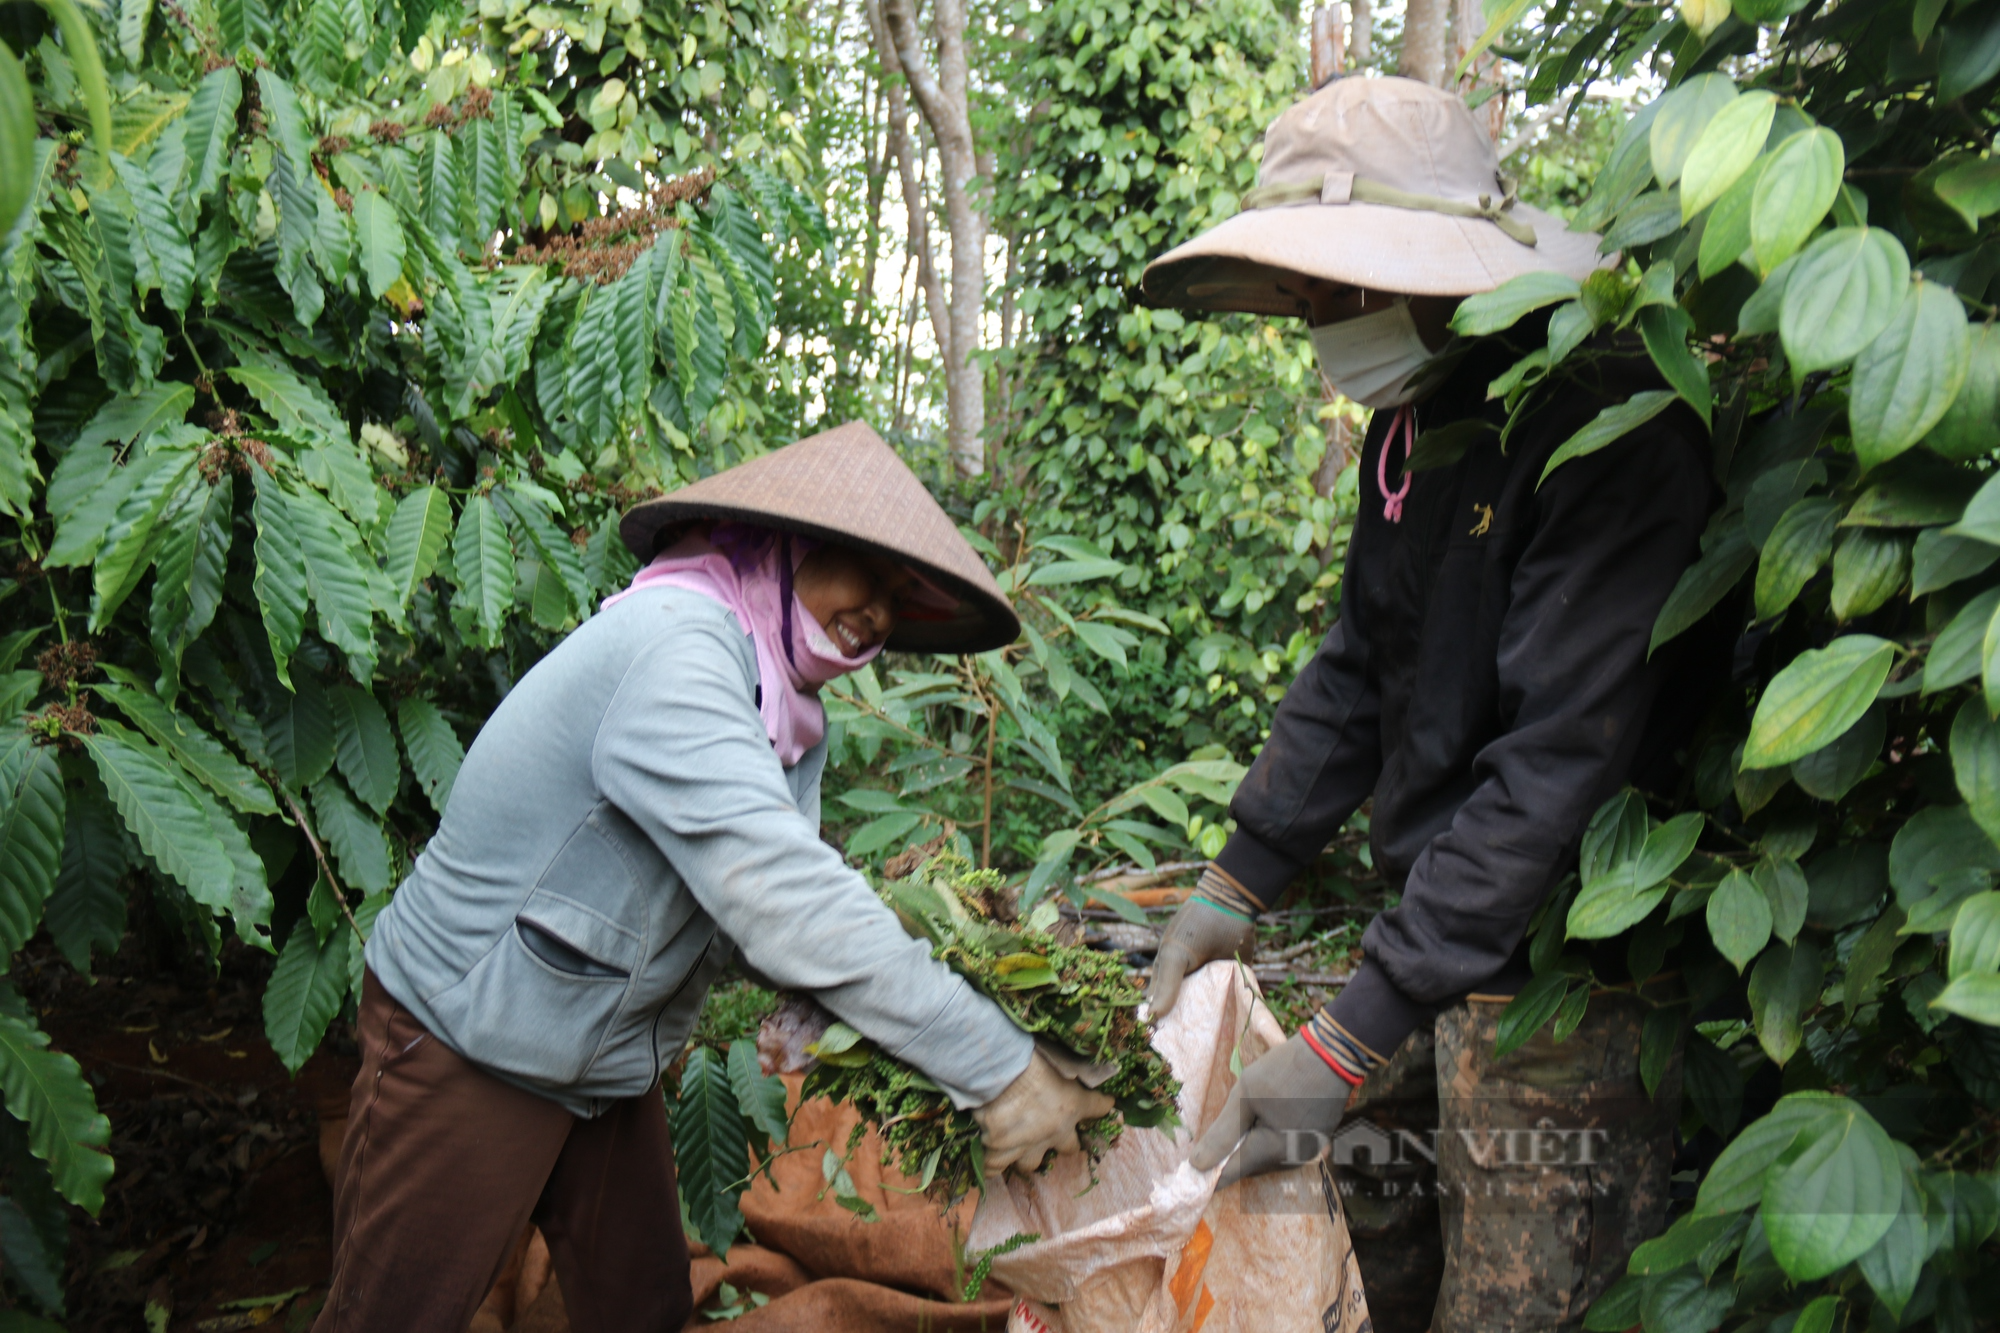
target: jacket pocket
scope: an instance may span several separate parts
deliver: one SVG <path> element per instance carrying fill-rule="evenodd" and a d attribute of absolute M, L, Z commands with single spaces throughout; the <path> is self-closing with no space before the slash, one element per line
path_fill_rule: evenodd
<path fill-rule="evenodd" d="M 642 936 L 589 906 L 547 888 L 533 891 L 503 935 L 462 981 L 430 1002 L 451 1043 L 472 1061 L 539 1085 L 558 1088 L 578 1083 L 600 1057 L 627 1004 L 645 951 Z"/>

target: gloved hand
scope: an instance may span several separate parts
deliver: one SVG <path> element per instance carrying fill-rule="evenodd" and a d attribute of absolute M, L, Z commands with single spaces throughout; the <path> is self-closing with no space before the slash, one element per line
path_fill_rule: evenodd
<path fill-rule="evenodd" d="M 1216 1120 L 1195 1145 L 1189 1161 L 1198 1170 L 1207 1171 L 1228 1160 L 1217 1187 L 1284 1167 L 1298 1166 L 1315 1158 L 1339 1123 L 1353 1087 L 1297 1034 L 1244 1070 Z"/>
<path fill-rule="evenodd" d="M 1059 1153 L 1080 1151 L 1077 1122 L 1107 1115 L 1115 1106 L 1112 1098 L 1061 1072 L 1048 1056 L 1037 1048 L 1025 1070 L 995 1099 L 971 1112 L 981 1129 L 987 1175 L 997 1177 L 1017 1162 L 1032 1171 L 1051 1148 Z"/>
<path fill-rule="evenodd" d="M 1153 974 L 1146 993 L 1146 1002 L 1154 1021 L 1164 1017 L 1174 1005 L 1185 974 L 1215 960 L 1239 957 L 1248 963 L 1255 950 L 1255 924 L 1219 908 L 1196 895 L 1183 903 L 1167 926 L 1155 955 Z"/>

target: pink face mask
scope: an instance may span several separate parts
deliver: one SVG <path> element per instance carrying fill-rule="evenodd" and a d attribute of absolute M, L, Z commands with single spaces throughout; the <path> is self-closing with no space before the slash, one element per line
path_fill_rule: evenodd
<path fill-rule="evenodd" d="M 628 588 L 604 600 L 604 610 L 643 588 L 674 586 L 701 593 L 728 608 L 753 642 L 759 666 L 759 711 L 781 764 L 788 769 L 825 736 L 825 718 L 817 687 L 872 660 L 882 650 L 879 644 L 852 658 L 845 657 L 793 591 L 793 574 L 817 541 L 742 524 L 721 524 L 707 537 L 690 534 L 639 571 Z"/>

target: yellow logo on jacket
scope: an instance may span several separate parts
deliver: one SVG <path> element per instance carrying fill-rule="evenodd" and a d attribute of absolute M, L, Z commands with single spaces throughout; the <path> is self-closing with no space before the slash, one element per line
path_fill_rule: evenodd
<path fill-rule="evenodd" d="M 1470 530 L 1468 535 L 1475 537 L 1482 537 L 1490 531 L 1494 516 L 1493 506 L 1474 503 L 1473 508 L 1478 520 Z"/>

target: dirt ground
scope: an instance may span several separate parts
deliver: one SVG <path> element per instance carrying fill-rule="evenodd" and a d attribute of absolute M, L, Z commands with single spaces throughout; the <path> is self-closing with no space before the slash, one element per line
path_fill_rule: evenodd
<path fill-rule="evenodd" d="M 118 1165 L 98 1219 L 74 1214 L 66 1263 L 67 1327 L 74 1333 L 217 1333 L 263 1325 L 291 1330 L 307 1328 L 323 1297 L 331 1259 L 331 1197 L 318 1159 L 319 1112 L 340 1110 L 358 1062 L 349 1033 L 338 1021 L 327 1042 L 295 1079 L 288 1077 L 264 1038 L 261 999 L 271 959 L 230 940 L 216 976 L 149 958 L 148 942 L 134 935 L 91 981 L 77 976 L 46 946 L 33 945 L 21 955 L 12 979 L 38 1012 L 56 1048 L 79 1059 L 112 1126 L 111 1151 Z"/>

